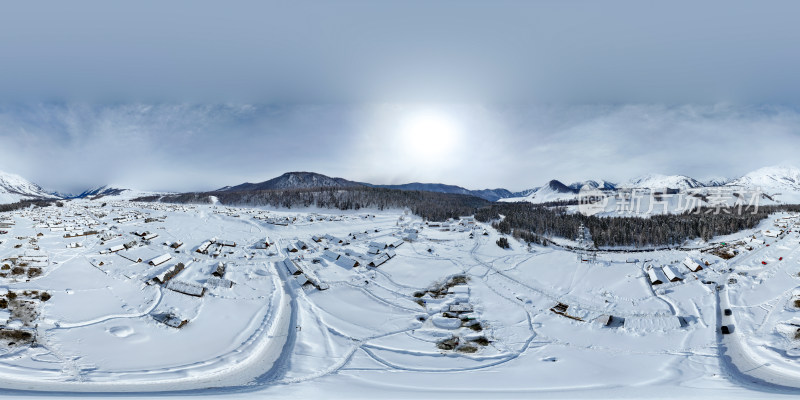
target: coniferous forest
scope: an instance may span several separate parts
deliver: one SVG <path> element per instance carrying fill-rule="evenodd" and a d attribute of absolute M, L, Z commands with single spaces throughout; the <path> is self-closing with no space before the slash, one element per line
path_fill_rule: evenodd
<path fill-rule="evenodd" d="M 764 206 L 757 209 L 724 209 L 718 214 L 712 209 L 701 209 L 681 214 L 652 216 L 648 218 L 632 217 L 596 217 L 568 211 L 564 204 L 494 203 L 472 196 L 421 191 L 406 191 L 368 187 L 350 188 L 326 188 L 189 193 L 161 196 L 141 197 L 138 201 L 208 204 L 212 195 L 223 205 L 240 206 L 267 206 L 286 209 L 312 207 L 343 210 L 376 209 L 410 209 L 414 214 L 435 222 L 466 215 L 474 215 L 478 221 L 490 223 L 502 233 L 530 243 L 548 244 L 548 238 L 557 237 L 575 239 L 581 224 L 588 228 L 597 248 L 624 247 L 648 248 L 681 246 L 685 241 L 699 238 L 707 241 L 715 236 L 729 234 L 754 227 L 771 213 L 784 210 L 800 211 L 800 206 Z"/>
<path fill-rule="evenodd" d="M 163 196 L 150 196 L 136 199 L 140 201 L 156 201 L 180 203 L 208 204 L 212 195 L 223 205 L 264 206 L 289 209 L 311 207 L 344 210 L 358 210 L 364 208 L 381 210 L 388 209 L 408 209 L 415 214 L 429 220 L 440 221 L 465 215 L 473 215 L 477 209 L 492 204 L 486 200 L 472 196 L 421 191 L 404 191 L 392 189 L 365 187 L 352 187 L 350 188 L 323 188 L 272 190 L 258 190 L 227 192 L 188 193 Z"/>
<path fill-rule="evenodd" d="M 754 227 L 772 213 L 780 211 L 800 211 L 800 206 L 764 206 L 757 209 L 744 209 L 740 212 L 736 209 L 724 209 L 718 214 L 715 209 L 697 209 L 683 214 L 657 215 L 648 218 L 632 217 L 602 217 L 588 216 L 578 213 L 570 213 L 563 207 L 550 207 L 526 203 L 495 203 L 476 211 L 476 219 L 482 222 L 492 222 L 494 227 L 504 234 L 509 234 L 529 242 L 546 243 L 546 237 L 559 237 L 573 239 L 577 236 L 579 227 L 583 225 L 589 229 L 595 245 L 601 248 L 622 246 L 645 247 L 665 247 L 678 246 L 689 240 L 698 238 L 708 240 L 715 236 L 729 234 Z"/>

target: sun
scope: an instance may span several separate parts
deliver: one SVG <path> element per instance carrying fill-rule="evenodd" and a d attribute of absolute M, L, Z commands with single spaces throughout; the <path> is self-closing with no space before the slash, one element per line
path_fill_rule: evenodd
<path fill-rule="evenodd" d="M 443 155 L 452 151 L 457 143 L 458 135 L 456 125 L 453 120 L 444 114 L 433 112 L 424 112 L 410 115 L 402 128 L 401 137 L 409 151 L 417 156 L 430 157 L 438 155 Z"/>

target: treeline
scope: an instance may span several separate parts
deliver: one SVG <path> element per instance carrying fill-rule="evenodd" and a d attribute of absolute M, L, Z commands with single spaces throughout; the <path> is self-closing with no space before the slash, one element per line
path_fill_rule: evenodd
<path fill-rule="evenodd" d="M 474 215 L 478 221 L 490 223 L 502 233 L 526 242 L 547 245 L 552 237 L 575 239 L 581 224 L 588 228 L 595 245 L 600 248 L 627 246 L 640 248 L 653 247 L 680 246 L 688 240 L 697 239 L 709 240 L 714 236 L 730 234 L 755 227 L 772 213 L 780 211 L 800 211 L 800 205 L 760 206 L 754 214 L 752 210 L 723 209 L 719 214 L 716 209 L 702 209 L 682 214 L 656 215 L 649 218 L 631 217 L 595 217 L 567 211 L 566 205 L 574 205 L 569 201 L 549 204 L 513 203 L 493 203 L 473 196 L 422 191 L 403 191 L 385 188 L 357 187 L 353 188 L 325 188 L 188 193 L 162 196 L 151 196 L 134 199 L 140 201 L 191 204 L 209 204 L 213 195 L 222 205 L 237 206 L 265 206 L 288 209 L 314 207 L 343 210 L 376 209 L 408 209 L 415 214 L 431 221 L 440 221 L 465 215 Z"/>
<path fill-rule="evenodd" d="M 678 246 L 689 240 L 698 238 L 709 241 L 713 236 L 730 234 L 746 229 L 752 229 L 772 213 L 779 211 L 800 211 L 800 206 L 762 206 L 754 214 L 752 209 L 746 210 L 726 209 L 719 213 L 714 209 L 701 209 L 677 215 L 656 215 L 649 218 L 629 217 L 602 217 L 588 216 L 578 213 L 570 213 L 564 208 L 550 208 L 528 203 L 496 203 L 477 210 L 475 217 L 482 222 L 493 222 L 493 226 L 501 232 L 529 242 L 547 244 L 547 237 L 576 238 L 581 224 L 588 228 L 596 247 L 615 247 L 619 246 L 648 247 Z"/>
<path fill-rule="evenodd" d="M 162 202 L 188 204 L 209 204 L 211 196 L 216 197 L 220 204 L 234 206 L 267 206 L 279 208 L 295 208 L 314 207 L 343 210 L 358 210 L 364 208 L 381 210 L 407 208 L 415 214 L 432 221 L 443 221 L 449 218 L 456 218 L 463 215 L 473 215 L 478 208 L 491 204 L 486 200 L 472 196 L 421 191 L 402 191 L 393 189 L 366 187 L 356 187 L 352 188 L 325 188 L 274 190 L 261 190 L 234 192 L 213 192 L 189 193 L 161 196 L 148 196 L 135 199 L 135 201 Z"/>
<path fill-rule="evenodd" d="M 14 203 L 4 204 L 0 204 L 0 212 L 7 212 L 14 211 L 30 207 L 32 206 L 45 207 L 52 205 L 57 201 L 54 200 L 24 200 Z"/>

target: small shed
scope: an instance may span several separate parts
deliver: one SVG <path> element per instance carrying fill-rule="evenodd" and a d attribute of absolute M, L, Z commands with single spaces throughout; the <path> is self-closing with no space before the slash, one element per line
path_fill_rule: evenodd
<path fill-rule="evenodd" d="M 338 265 L 345 268 L 352 268 L 356 267 L 360 265 L 359 262 L 349 257 L 345 256 L 340 256 L 336 263 Z"/>
<path fill-rule="evenodd" d="M 159 235 L 153 233 L 149 233 L 141 237 L 145 240 L 149 241 L 154 239 L 158 237 Z"/>
<path fill-rule="evenodd" d="M 309 282 L 309 281 L 306 275 L 302 274 L 299 274 L 294 277 L 295 281 L 301 286 Z"/>
<path fill-rule="evenodd" d="M 172 259 L 171 255 L 167 253 L 167 254 L 162 255 L 155 258 L 150 261 L 149 260 L 149 264 L 153 266 L 157 266 L 162 264 Z"/>
<path fill-rule="evenodd" d="M 218 277 L 214 276 L 207 278 L 205 286 L 211 288 L 224 288 L 228 289 L 232 287 L 234 283 L 230 280 Z"/>
<path fill-rule="evenodd" d="M 381 265 L 390 259 L 388 255 L 385 253 L 383 253 L 374 258 L 368 265 L 369 266 L 373 267 L 377 267 Z"/>
<path fill-rule="evenodd" d="M 328 260 L 334 262 L 339 259 L 340 255 L 329 250 L 324 250 L 322 254 L 323 257 Z"/>
<path fill-rule="evenodd" d="M 454 303 L 456 304 L 451 304 L 449 307 L 449 311 L 452 312 L 470 312 L 474 311 L 472 305 L 464 303 Z"/>
<path fill-rule="evenodd" d="M 167 284 L 167 288 L 173 291 L 191 296 L 198 297 L 202 297 L 205 293 L 206 290 L 205 287 L 192 283 L 171 280 Z"/>
<path fill-rule="evenodd" d="M 204 254 L 208 254 L 208 250 L 212 243 L 211 241 L 205 241 L 200 245 L 196 251 L 198 253 Z"/>
<path fill-rule="evenodd" d="M 167 269 L 163 271 L 159 274 L 152 278 L 152 281 L 158 284 L 162 284 L 166 283 L 172 279 L 186 267 L 184 263 L 178 263 L 172 267 Z"/>
<path fill-rule="evenodd" d="M 696 272 L 703 269 L 698 263 L 691 258 L 690 257 L 686 257 L 686 258 L 683 262 L 683 263 L 687 268 L 693 272 Z"/>
<path fill-rule="evenodd" d="M 302 272 L 298 266 L 290 259 L 289 258 L 285 258 L 282 262 L 278 262 L 283 264 L 283 266 L 289 273 L 293 275 Z"/>
<path fill-rule="evenodd" d="M 153 317 L 155 320 L 173 328 L 179 329 L 186 325 L 189 321 L 170 313 L 171 314 L 154 315 Z"/>
<path fill-rule="evenodd" d="M 655 268 L 650 267 L 652 268 L 648 268 L 647 273 L 648 278 L 652 286 L 653 285 L 658 285 L 663 283 L 663 282 L 658 276 L 655 269 Z"/>
<path fill-rule="evenodd" d="M 663 272 L 667 278 L 670 282 L 675 282 L 682 281 L 683 277 L 674 271 L 672 269 L 670 266 L 663 266 L 662 268 Z"/>
<path fill-rule="evenodd" d="M 226 267 L 224 263 L 220 262 L 219 262 L 214 272 L 212 272 L 212 276 L 215 276 L 219 278 L 223 278 L 224 276 L 226 271 Z"/>

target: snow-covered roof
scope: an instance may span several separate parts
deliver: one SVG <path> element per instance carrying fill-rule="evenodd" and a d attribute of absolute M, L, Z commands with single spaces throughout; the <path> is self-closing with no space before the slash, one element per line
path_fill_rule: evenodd
<path fill-rule="evenodd" d="M 651 285 L 655 285 L 663 283 L 663 282 L 658 275 L 655 268 L 649 268 L 647 271 L 647 275 Z"/>
<path fill-rule="evenodd" d="M 172 259 L 172 255 L 171 255 L 167 253 L 167 254 L 162 255 L 155 258 L 150 261 L 149 264 L 152 265 L 157 266 L 162 264 Z"/>
<path fill-rule="evenodd" d="M 691 270 L 691 271 L 696 272 L 702 269 L 702 267 L 690 257 L 687 257 L 683 262 L 684 265 Z"/>
<path fill-rule="evenodd" d="M 167 288 L 174 291 L 193 296 L 199 297 L 203 296 L 205 292 L 205 288 L 199 285 L 192 283 L 184 282 L 180 281 L 170 280 L 167 284 Z"/>
<path fill-rule="evenodd" d="M 338 260 L 336 262 L 337 265 L 347 268 L 352 268 L 358 265 L 358 261 L 346 256 L 340 256 Z"/>
<path fill-rule="evenodd" d="M 662 269 L 668 280 L 672 282 L 680 280 L 684 279 L 683 278 L 680 274 L 676 273 L 670 266 L 663 266 Z"/>

